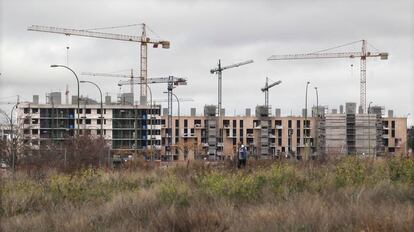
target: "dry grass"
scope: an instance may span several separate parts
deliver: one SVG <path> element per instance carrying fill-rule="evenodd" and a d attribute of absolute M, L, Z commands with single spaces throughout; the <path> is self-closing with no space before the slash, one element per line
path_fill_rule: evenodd
<path fill-rule="evenodd" d="M 108 172 L 101 170 L 86 170 L 72 174 L 64 174 L 51 171 L 39 176 L 33 177 L 20 172 L 15 178 L 5 176 L 1 180 L 1 229 L 5 231 L 411 231 L 414 226 L 414 160 L 408 159 L 402 160 L 398 159 L 373 161 L 354 158 L 346 158 L 339 160 L 324 162 L 277 162 L 270 165 L 259 162 L 251 165 L 247 170 L 230 169 L 226 164 L 211 167 L 198 163 L 187 166 L 164 169 L 147 169 L 140 171 L 130 169 L 126 171 Z"/>

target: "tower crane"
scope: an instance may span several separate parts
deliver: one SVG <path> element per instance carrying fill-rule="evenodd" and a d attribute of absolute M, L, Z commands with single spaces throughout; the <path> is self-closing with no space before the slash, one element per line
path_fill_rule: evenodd
<path fill-rule="evenodd" d="M 219 128 L 220 128 L 221 117 L 222 99 L 222 71 L 224 70 L 233 68 L 248 64 L 253 63 L 253 60 L 249 60 L 242 62 L 222 67 L 221 62 L 220 58 L 218 64 L 217 68 L 210 69 L 210 73 L 213 74 L 217 73 L 218 79 L 218 96 L 217 117 L 216 140 L 216 145 L 215 143 L 216 148 L 218 147 L 218 143 L 221 142 L 222 134 L 222 133 Z M 216 155 L 217 157 L 217 150 L 215 150 Z"/>
<path fill-rule="evenodd" d="M 366 78 L 366 58 L 371 57 L 380 57 L 381 60 L 384 60 L 388 59 L 388 52 L 375 52 L 367 51 L 367 40 L 361 40 L 332 48 L 323 50 L 318 52 L 302 54 L 275 55 L 270 56 L 267 60 L 284 60 L 307 59 L 313 59 L 336 58 L 353 58 L 360 57 L 360 105 L 363 109 L 363 112 L 366 112 L 366 93 L 367 89 Z M 361 42 L 362 42 L 361 52 L 351 52 L 329 53 L 325 53 L 325 51 L 345 46 Z"/>
<path fill-rule="evenodd" d="M 266 77 L 266 82 L 264 87 L 260 89 L 262 90 L 261 91 L 265 93 L 265 105 L 268 110 L 269 110 L 269 89 L 275 86 L 280 84 L 283 81 L 279 80 L 269 85 L 268 82 L 268 77 Z"/>
<path fill-rule="evenodd" d="M 253 60 L 249 60 L 242 62 L 230 65 L 223 67 L 221 65 L 221 61 L 219 58 L 218 67 L 210 70 L 210 73 L 213 74 L 217 73 L 218 77 L 218 116 L 222 115 L 221 114 L 222 100 L 222 71 L 224 70 L 233 68 L 248 64 L 253 63 Z"/>
<path fill-rule="evenodd" d="M 166 150 L 166 154 L 168 159 L 172 158 L 171 150 L 172 138 L 172 114 L 173 110 L 172 106 L 173 96 L 173 92 L 174 86 L 185 85 L 187 85 L 187 81 L 185 78 L 181 78 L 172 76 L 167 76 L 169 77 L 148 78 L 147 80 L 147 84 L 166 83 L 167 83 L 168 97 L 168 113 L 167 126 L 168 130 L 166 138 L 167 139 L 166 143 L 167 145 Z M 142 86 L 142 83 L 135 80 L 131 81 L 122 81 L 122 80 L 118 82 L 118 86 L 133 84 L 141 84 Z"/>
<path fill-rule="evenodd" d="M 140 90 L 140 104 L 143 105 L 147 104 L 147 90 L 145 84 L 147 81 L 147 45 L 151 43 L 155 49 L 159 46 L 165 49 L 170 49 L 170 42 L 165 40 L 153 40 L 147 37 L 146 32 L 146 25 L 142 23 L 142 32 L 141 36 L 134 36 L 119 34 L 98 32 L 89 30 L 70 29 L 64 28 L 53 27 L 33 25 L 27 28 L 30 31 L 46 32 L 50 33 L 63 34 L 68 36 L 72 35 L 77 36 L 90 37 L 103 39 L 118 40 L 123 41 L 136 42 L 140 43 L 140 79 L 141 83 Z"/>

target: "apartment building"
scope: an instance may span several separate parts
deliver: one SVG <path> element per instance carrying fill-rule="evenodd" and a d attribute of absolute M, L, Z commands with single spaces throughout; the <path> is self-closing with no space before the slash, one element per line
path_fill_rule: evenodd
<path fill-rule="evenodd" d="M 107 100 L 101 110 L 101 105 L 92 101 L 84 100 L 80 100 L 79 121 L 76 120 L 78 116 L 77 102 L 72 101 L 72 104 L 62 104 L 56 96 L 53 100 L 40 105 L 38 101 L 20 103 L 17 108 L 18 125 L 18 129 L 25 144 L 30 145 L 35 149 L 51 143 L 58 143 L 69 139 L 78 133 L 78 129 L 80 135 L 89 135 L 97 137 L 101 137 L 106 140 L 113 150 L 141 150 L 146 149 L 149 145 L 157 150 L 161 150 L 161 127 L 160 106 L 146 106 L 127 104 L 115 104 Z"/>
<path fill-rule="evenodd" d="M 215 111 L 215 107 L 211 106 L 205 106 L 204 115 L 195 116 L 195 109 L 192 110 L 193 114 L 189 116 L 173 116 L 172 137 L 172 142 L 174 159 L 181 159 L 188 156 L 215 156 L 218 158 L 223 158 L 235 155 L 236 151 L 240 144 L 245 144 L 250 155 L 259 158 L 269 158 L 273 156 L 286 155 L 294 156 L 305 154 L 305 149 L 309 149 L 309 154 L 316 150 L 315 143 L 316 119 L 312 117 L 308 117 L 305 122 L 305 117 L 301 116 L 255 116 L 221 116 L 219 120 L 214 114 L 205 115 Z M 164 123 L 167 119 L 168 115 L 162 115 L 162 124 L 163 126 L 161 131 L 163 138 L 166 138 L 166 128 Z M 259 107 L 256 111 L 257 114 L 263 108 Z M 167 144 L 164 139 L 162 145 Z M 188 151 L 184 151 L 187 147 Z"/>
<path fill-rule="evenodd" d="M 327 154 L 362 154 L 407 153 L 407 123 L 406 118 L 394 117 L 391 111 L 387 117 L 383 116 L 381 108 L 371 107 L 369 115 L 356 111 L 356 103 L 347 103 L 345 110 L 341 106 L 339 114 L 335 109 L 328 113 L 324 107 L 313 108 L 310 116 L 305 118 L 306 110 L 299 116 L 281 116 L 280 109 L 276 109 L 275 115 L 270 115 L 265 106 L 256 106 L 255 115 L 251 115 L 251 110 L 247 108 L 245 116 L 228 116 L 223 113 L 221 117 L 216 116 L 216 106 L 212 105 L 206 106 L 202 115 L 196 115 L 196 110 L 192 108 L 190 116 L 171 116 L 171 133 L 168 133 L 168 110 L 161 116 L 161 106 L 146 106 L 127 104 L 123 102 L 113 103 L 107 98 L 102 110 L 100 104 L 87 99 L 80 100 L 80 119 L 77 123 L 77 102 L 72 100 L 72 104 L 62 104 L 57 93 L 44 104 L 39 104 L 38 97 L 31 102 L 20 103 L 17 108 L 18 122 L 18 129 L 25 144 L 37 148 L 53 143 L 59 143 L 76 135 L 79 127 L 79 134 L 83 135 L 87 134 L 98 137 L 102 136 L 108 143 L 114 151 L 155 151 L 157 156 L 176 160 L 181 159 L 190 159 L 207 157 L 221 159 L 236 155 L 238 147 L 242 144 L 246 145 L 250 156 L 263 159 L 280 156 L 302 157 L 306 155 Z"/>

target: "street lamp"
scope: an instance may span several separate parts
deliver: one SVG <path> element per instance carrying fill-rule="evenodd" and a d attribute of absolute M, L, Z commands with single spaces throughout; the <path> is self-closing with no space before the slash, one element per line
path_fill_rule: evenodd
<path fill-rule="evenodd" d="M 153 141 L 153 116 L 152 118 L 153 105 L 152 92 L 150 86 L 149 87 L 148 83 L 139 83 L 141 84 L 145 84 L 149 91 L 150 95 L 150 124 L 151 122 L 150 142 L 149 146 L 152 148 L 152 153 L 154 153 L 154 145 L 152 139 Z M 154 154 L 151 154 L 151 161 L 153 158 Z"/>
<path fill-rule="evenodd" d="M 77 75 L 72 69 L 67 66 L 63 65 L 59 65 L 53 64 L 49 67 L 55 68 L 56 67 L 62 67 L 67 69 L 71 71 L 74 75 L 77 81 L 77 135 L 78 137 L 80 133 L 79 132 L 80 128 L 79 127 L 80 112 L 79 114 L 80 109 L 80 105 L 79 101 L 80 97 L 80 87 L 79 80 Z"/>
<path fill-rule="evenodd" d="M 101 117 L 101 123 L 100 121 L 101 126 L 101 130 L 100 137 L 103 138 L 103 119 L 104 121 L 103 114 L 103 107 L 102 92 L 100 88 L 96 83 L 89 81 L 80 81 L 80 83 L 89 83 L 95 86 L 96 86 L 100 93 L 100 105 L 101 115 L 100 119 Z"/>
<path fill-rule="evenodd" d="M 172 95 L 176 98 L 177 102 L 178 106 L 177 104 L 178 108 L 177 106 L 178 111 L 177 116 L 178 114 L 178 120 L 180 124 L 180 103 L 179 99 L 175 94 L 171 92 Z M 179 140 L 180 138 L 180 131 L 179 129 L 178 134 Z M 163 92 L 164 94 L 168 94 L 168 92 Z"/>
<path fill-rule="evenodd" d="M 368 140 L 369 138 L 368 144 L 369 142 L 368 147 L 368 156 L 370 156 L 371 152 L 371 139 L 370 141 L 371 133 L 370 117 L 370 107 L 373 102 L 372 101 L 369 103 L 368 110 L 368 123 L 369 129 L 368 127 L 369 131 Z"/>
<path fill-rule="evenodd" d="M 316 107 L 317 107 L 316 110 L 316 130 L 315 143 L 315 147 L 317 151 L 318 149 L 318 138 L 319 132 L 318 134 L 319 126 L 319 101 L 318 97 L 319 99 L 318 92 L 318 87 L 314 87 L 316 95 L 316 102 L 317 100 Z"/>
<path fill-rule="evenodd" d="M 307 101 L 308 87 L 310 83 L 308 80 L 306 84 L 305 101 L 305 117 L 303 133 L 304 139 L 304 149 L 305 147 L 304 151 L 306 151 L 307 143 L 306 132 L 307 116 Z M 299 158 L 300 160 L 300 157 Z"/>
<path fill-rule="evenodd" d="M 175 95 L 177 94 L 172 93 L 172 95 L 176 98 L 178 105 L 178 109 L 177 107 L 178 110 L 178 114 L 177 112 L 178 118 L 179 120 L 180 118 L 180 103 L 179 98 Z M 168 94 L 168 92 L 163 92 L 164 94 Z"/>

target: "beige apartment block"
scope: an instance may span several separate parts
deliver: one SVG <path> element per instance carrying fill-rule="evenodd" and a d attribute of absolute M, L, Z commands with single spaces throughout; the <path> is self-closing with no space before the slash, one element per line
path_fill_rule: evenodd
<path fill-rule="evenodd" d="M 304 129 L 304 124 L 305 118 L 298 116 L 288 116 L 286 117 L 269 117 L 265 120 L 269 122 L 269 143 L 268 156 L 304 154 L 305 148 L 305 137 L 307 142 L 309 151 L 315 151 L 315 145 L 314 140 L 316 127 L 315 118 L 307 118 L 308 126 Z M 260 142 L 261 126 L 262 120 L 257 117 L 247 116 L 223 116 L 219 122 L 220 134 L 222 138 L 218 142 L 217 156 L 221 158 L 233 157 L 236 153 L 237 148 L 243 143 L 248 149 L 249 155 L 259 158 Z M 206 133 L 206 117 L 202 116 L 172 116 L 172 146 L 175 159 L 182 159 L 188 157 L 206 156 L 208 149 L 208 143 Z M 167 144 L 166 128 L 167 116 L 162 116 L 162 129 L 161 134 L 163 138 L 163 145 Z"/>

